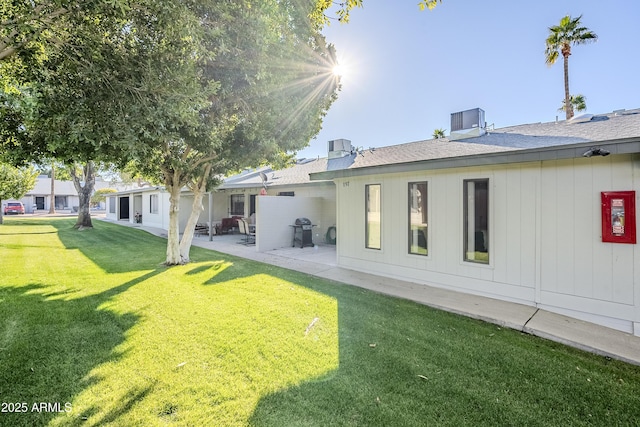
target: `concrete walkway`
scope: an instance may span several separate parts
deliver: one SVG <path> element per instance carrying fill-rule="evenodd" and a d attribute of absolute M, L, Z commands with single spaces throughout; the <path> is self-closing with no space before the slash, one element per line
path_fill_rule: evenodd
<path fill-rule="evenodd" d="M 255 251 L 255 247 L 238 244 L 241 235 L 213 236 L 213 241 L 209 241 L 208 236 L 194 237 L 193 245 L 301 272 L 393 296 L 418 302 L 425 305 L 507 327 L 604 356 L 624 361 L 631 364 L 640 365 L 640 338 L 620 331 L 539 309 L 535 307 L 467 294 L 346 269 L 337 266 L 335 246 L 318 246 L 314 248 L 285 248 L 261 253 Z M 118 224 L 135 227 L 166 238 L 166 231 L 118 221 Z"/>

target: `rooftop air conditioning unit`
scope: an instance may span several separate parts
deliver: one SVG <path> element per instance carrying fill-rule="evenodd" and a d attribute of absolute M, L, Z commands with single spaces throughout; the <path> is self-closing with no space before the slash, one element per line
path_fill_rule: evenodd
<path fill-rule="evenodd" d="M 328 141 L 328 158 L 336 158 L 343 157 L 351 153 L 352 149 L 351 141 L 346 139 L 337 139 Z"/>
<path fill-rule="evenodd" d="M 451 114 L 451 129 L 450 140 L 456 140 L 480 136 L 486 134 L 485 114 L 484 110 L 477 108 L 473 109 L 454 113 Z"/>

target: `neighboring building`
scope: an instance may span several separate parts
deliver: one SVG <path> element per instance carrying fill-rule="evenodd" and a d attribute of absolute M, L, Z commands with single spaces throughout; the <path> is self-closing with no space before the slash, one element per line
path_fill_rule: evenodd
<path fill-rule="evenodd" d="M 337 264 L 343 267 L 459 291 L 527 304 L 607 326 L 640 336 L 640 254 L 635 235 L 638 221 L 634 211 L 640 192 L 640 109 L 593 116 L 581 116 L 569 121 L 525 125 L 487 131 L 483 119 L 457 130 L 452 116 L 453 136 L 462 140 L 440 139 L 386 147 L 347 156 L 343 160 L 344 168 L 311 174 L 311 180 L 332 180 L 336 183 L 337 211 Z M 494 152 L 472 153 L 480 147 L 486 147 Z"/>
<path fill-rule="evenodd" d="M 26 213 L 33 213 L 36 211 L 49 211 L 52 202 L 51 195 L 51 179 L 45 175 L 41 175 L 37 177 L 35 187 L 31 190 L 22 198 L 18 200 L 24 204 Z M 72 181 L 55 180 L 54 185 L 54 196 L 53 205 L 56 210 L 68 210 L 72 211 L 78 207 L 79 203 L 79 199 L 77 191 Z M 97 178 L 95 184 L 95 190 L 106 188 L 114 188 L 109 182 L 103 181 Z M 99 208 L 102 209 L 106 208 L 103 202 Z"/>

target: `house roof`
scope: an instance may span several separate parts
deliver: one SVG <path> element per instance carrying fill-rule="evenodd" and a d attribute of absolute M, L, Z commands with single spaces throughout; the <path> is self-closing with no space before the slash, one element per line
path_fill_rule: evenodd
<path fill-rule="evenodd" d="M 73 181 L 63 180 L 54 180 L 54 193 L 58 196 L 77 196 L 78 192 L 75 188 Z M 51 192 L 51 178 L 44 176 L 39 176 L 36 180 L 35 187 L 26 194 L 28 195 L 49 195 Z M 104 188 L 110 188 L 110 183 L 97 179 L 96 178 L 94 190 L 98 190 Z"/>
<path fill-rule="evenodd" d="M 583 115 L 568 121 L 561 121 L 520 125 L 491 130 L 487 134 L 458 141 L 452 141 L 448 138 L 434 139 L 367 150 L 336 160 L 331 159 L 327 171 L 312 173 L 311 180 L 322 180 L 375 173 L 387 173 L 429 169 L 435 169 L 546 160 L 564 158 L 581 157 L 589 146 L 596 144 L 615 154 L 640 152 L 640 109 L 597 115 Z"/>
<path fill-rule="evenodd" d="M 279 170 L 273 170 L 268 167 L 244 172 L 226 179 L 219 189 L 228 189 L 262 187 L 263 183 L 260 173 L 264 173 L 267 178 L 267 187 L 311 184 L 330 179 L 314 178 L 313 180 L 309 177 L 320 173 L 353 168 L 359 168 L 423 160 L 465 156 L 476 154 L 510 151 L 515 148 L 492 146 L 480 144 L 468 144 L 440 139 L 415 142 L 379 148 L 371 151 L 354 152 L 343 157 L 331 158 L 303 159 L 291 167 Z"/>
<path fill-rule="evenodd" d="M 588 114 L 579 115 L 570 120 L 512 126 L 489 131 L 487 135 L 466 139 L 468 143 L 486 144 L 517 148 L 534 148 L 573 144 L 587 142 L 597 142 L 631 138 L 640 136 L 640 109 L 633 110 L 622 110 L 611 113 L 594 115 Z"/>
<path fill-rule="evenodd" d="M 356 151 L 337 158 L 301 159 L 293 166 L 279 170 L 266 167 L 248 171 L 226 178 L 219 189 L 260 188 L 263 184 L 261 172 L 267 177 L 267 187 L 306 185 L 330 180 L 337 177 L 369 174 L 375 172 L 391 172 L 415 169 L 456 167 L 575 157 L 580 157 L 585 151 L 584 145 L 615 141 L 631 141 L 640 140 L 640 109 L 603 114 L 578 116 L 571 120 L 528 124 L 489 130 L 485 135 L 456 141 L 446 138 L 425 140 Z M 608 148 L 618 153 L 640 151 L 633 146 Z"/>
<path fill-rule="evenodd" d="M 311 183 L 310 176 L 311 173 L 326 171 L 328 158 L 318 158 L 316 159 L 300 159 L 294 166 L 279 170 L 274 170 L 269 167 L 264 167 L 256 170 L 246 171 L 242 173 L 225 179 L 223 184 L 218 188 L 223 189 L 262 187 L 263 183 L 260 173 L 264 173 L 267 179 L 267 186 L 286 186 L 306 184 Z"/>

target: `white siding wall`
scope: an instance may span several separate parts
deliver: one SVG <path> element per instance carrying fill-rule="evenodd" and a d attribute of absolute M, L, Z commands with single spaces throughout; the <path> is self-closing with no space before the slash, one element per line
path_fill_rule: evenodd
<path fill-rule="evenodd" d="M 480 169 L 437 171 L 408 174 L 384 175 L 336 181 L 338 196 L 338 259 L 340 265 L 438 286 L 444 286 L 468 292 L 520 301 L 533 301 L 535 278 L 535 197 L 525 197 L 520 194 L 534 194 L 538 179 L 535 169 L 514 167 L 496 171 L 488 171 Z M 463 262 L 463 214 L 463 179 L 489 178 L 489 244 L 491 261 L 489 265 Z M 408 254 L 408 182 L 428 181 L 428 256 Z M 376 183 L 382 184 L 382 250 L 364 249 L 364 185 Z M 512 179 L 524 187 L 506 198 Z M 531 223 L 523 227 L 524 222 Z"/>
<path fill-rule="evenodd" d="M 640 193 L 639 156 L 613 156 L 546 162 L 543 166 L 541 201 L 541 269 L 540 302 L 542 306 L 576 315 L 571 311 L 592 313 L 610 318 L 610 326 L 632 332 L 632 325 L 627 321 L 640 322 L 639 280 L 640 252 L 637 245 L 612 243 L 602 243 L 601 238 L 600 192 L 605 191 L 620 191 L 635 190 L 637 198 Z M 577 317 L 590 319 L 589 315 L 577 313 Z M 640 334 L 640 327 L 635 333 Z M 637 209 L 640 204 L 636 201 Z"/>
<path fill-rule="evenodd" d="M 637 245 L 601 243 L 600 191 L 634 190 L 640 193 L 640 156 L 613 155 L 608 157 L 530 163 L 515 165 L 430 171 L 337 179 L 337 214 L 338 262 L 340 266 L 408 280 L 542 307 L 626 331 L 640 333 L 640 271 L 640 252 Z M 489 265 L 463 262 L 463 179 L 489 178 Z M 428 184 L 429 215 L 428 224 L 428 256 L 408 255 L 408 183 L 427 180 Z M 365 184 L 382 184 L 382 250 L 365 249 Z"/>

